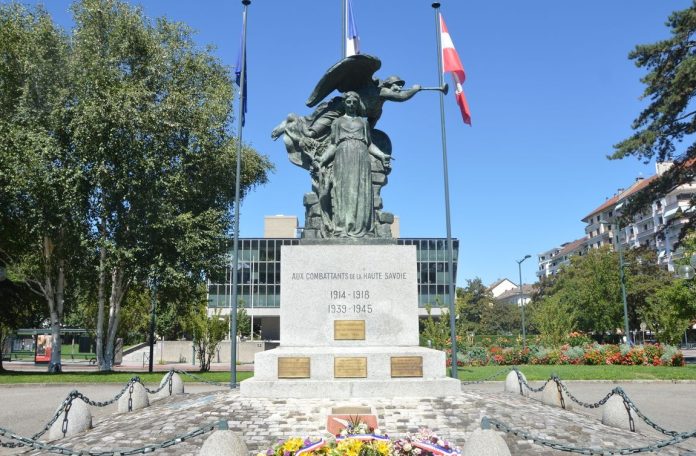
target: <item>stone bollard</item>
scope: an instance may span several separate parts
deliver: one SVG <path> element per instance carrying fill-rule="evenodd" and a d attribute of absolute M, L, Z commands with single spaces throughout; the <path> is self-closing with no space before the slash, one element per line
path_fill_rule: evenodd
<path fill-rule="evenodd" d="M 567 395 L 561 390 L 559 393 L 559 385 L 555 381 L 551 380 L 546 385 L 542 393 L 542 403 L 553 406 L 563 408 L 567 410 L 572 410 L 571 402 Z"/>
<path fill-rule="evenodd" d="M 511 456 L 510 450 L 502 437 L 495 431 L 491 429 L 476 429 L 469 437 L 466 441 L 462 452 L 462 456 Z"/>
<path fill-rule="evenodd" d="M 524 396 L 529 396 L 529 390 L 521 384 L 518 375 L 518 371 L 512 370 L 507 375 L 505 380 L 504 391 L 509 392 L 515 394 L 520 394 Z M 519 372 L 519 376 L 526 382 L 526 378 L 522 372 Z"/>
<path fill-rule="evenodd" d="M 620 395 L 616 394 L 609 398 L 602 408 L 602 424 L 635 432 L 635 428 L 631 430 L 631 416 L 624 403 L 624 399 Z"/>
<path fill-rule="evenodd" d="M 197 456 L 246 456 L 250 453 L 246 444 L 240 435 L 233 432 L 228 429 L 226 421 L 222 421 L 219 430 L 214 431 L 204 442 Z"/>
<path fill-rule="evenodd" d="M 92 416 L 88 404 L 78 398 L 74 398 L 69 407 L 64 410 L 55 422 L 51 426 L 48 432 L 48 440 L 53 441 L 74 435 L 85 431 L 92 428 Z M 66 432 L 63 434 L 63 427 L 64 423 Z"/>
<path fill-rule="evenodd" d="M 172 372 L 164 376 L 159 385 L 162 389 L 153 396 L 153 400 L 159 400 L 173 395 L 184 394 L 184 384 L 182 379 L 179 374 Z"/>
<path fill-rule="evenodd" d="M 119 413 L 134 411 L 149 406 L 148 394 L 143 385 L 138 382 L 131 382 L 130 386 L 118 401 L 117 409 Z"/>

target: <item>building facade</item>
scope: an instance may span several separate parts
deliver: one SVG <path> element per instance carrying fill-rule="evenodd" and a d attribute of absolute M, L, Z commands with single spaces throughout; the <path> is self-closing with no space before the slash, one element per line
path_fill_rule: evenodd
<path fill-rule="evenodd" d="M 293 238 L 248 238 L 239 240 L 238 253 L 238 302 L 253 319 L 254 333 L 260 333 L 263 339 L 274 340 L 279 339 L 281 256 L 283 246 L 299 245 L 301 239 Z M 426 306 L 432 306 L 432 315 L 439 315 L 442 307 L 448 306 L 449 300 L 448 264 L 447 257 L 447 240 L 443 238 L 397 238 L 397 245 L 415 245 L 417 254 L 419 312 L 421 316 L 427 315 Z M 216 312 L 222 315 L 228 315 L 231 305 L 231 272 L 228 270 L 210 278 L 208 285 L 208 306 L 210 314 Z M 453 238 L 453 277 L 456 279 L 459 241 Z"/>
<path fill-rule="evenodd" d="M 656 174 L 647 178 L 637 178 L 627 189 L 619 189 L 616 194 L 581 219 L 585 224 L 585 237 L 542 253 L 538 255 L 539 263 L 537 274 L 540 277 L 554 275 L 562 265 L 569 263 L 572 256 L 581 255 L 589 249 L 596 249 L 607 245 L 614 249 L 618 247 L 617 242 L 621 242 L 622 248 L 634 248 L 643 247 L 656 251 L 659 263 L 673 272 L 675 255 L 674 247 L 684 226 L 693 210 L 690 203 L 692 197 L 696 192 L 696 182 L 682 185 L 656 199 L 641 213 L 636 215 L 631 222 L 624 227 L 619 224 L 622 207 L 625 201 L 651 184 L 673 165 L 670 161 L 656 164 Z"/>

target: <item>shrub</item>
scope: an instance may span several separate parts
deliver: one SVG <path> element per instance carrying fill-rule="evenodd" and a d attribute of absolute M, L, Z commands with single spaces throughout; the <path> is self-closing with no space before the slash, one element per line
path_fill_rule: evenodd
<path fill-rule="evenodd" d="M 579 347 L 584 346 L 591 343 L 592 339 L 587 335 L 579 331 L 575 331 L 568 334 L 566 338 L 566 343 L 572 347 Z"/>

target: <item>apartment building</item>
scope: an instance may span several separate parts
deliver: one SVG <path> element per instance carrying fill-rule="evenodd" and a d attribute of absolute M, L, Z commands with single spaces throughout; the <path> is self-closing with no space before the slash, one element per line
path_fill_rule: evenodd
<path fill-rule="evenodd" d="M 643 212 L 634 216 L 633 221 L 625 226 L 620 226 L 619 221 L 623 205 L 629 198 L 647 187 L 672 166 L 673 162 L 663 162 L 656 165 L 656 174 L 647 178 L 638 177 L 628 188 L 618 190 L 614 195 L 581 219 L 585 224 L 585 237 L 542 253 L 538 255 L 539 265 L 537 273 L 538 277 L 554 275 L 562 265 L 568 263 L 573 255 L 582 255 L 585 251 L 608 245 L 615 249 L 617 245 L 617 237 L 623 248 L 645 247 L 657 251 L 658 263 L 674 271 L 674 246 L 689 215 L 693 210 L 689 202 L 696 191 L 696 182 L 682 185 L 652 202 Z"/>
<path fill-rule="evenodd" d="M 569 242 L 564 243 L 560 246 L 538 254 L 538 269 L 536 275 L 540 278 L 555 275 L 562 266 L 570 263 L 570 259 L 574 256 L 579 255 L 583 255 L 587 248 L 586 237 Z"/>

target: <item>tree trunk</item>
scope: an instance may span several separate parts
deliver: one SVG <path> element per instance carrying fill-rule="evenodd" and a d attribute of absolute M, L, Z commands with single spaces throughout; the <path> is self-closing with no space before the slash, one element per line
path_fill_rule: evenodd
<path fill-rule="evenodd" d="M 97 299 L 98 309 L 96 329 L 96 357 L 99 370 L 103 371 L 110 369 L 105 365 L 104 348 L 104 329 L 103 331 L 104 323 L 105 295 L 106 277 L 106 249 L 103 243 L 100 247 L 99 274 L 98 291 L 98 295 Z M 102 242 L 105 242 L 105 230 L 102 225 Z"/>
<path fill-rule="evenodd" d="M 104 369 L 100 370 L 112 370 L 114 359 L 114 349 L 117 331 L 120 318 L 121 303 L 129 284 L 124 278 L 122 268 L 116 267 L 112 271 L 112 282 L 108 326 L 107 334 L 104 351 Z"/>
<path fill-rule="evenodd" d="M 0 372 L 4 372 L 3 361 L 3 355 L 4 351 L 5 339 L 9 336 L 9 332 L 4 332 L 3 329 L 2 325 L 0 325 Z"/>
<path fill-rule="evenodd" d="M 58 261 L 56 282 L 54 287 L 53 279 L 54 267 L 54 260 L 53 256 L 54 246 L 53 242 L 45 235 L 43 242 L 44 246 L 44 292 L 49 308 L 51 328 L 51 354 L 48 372 L 53 373 L 62 372 L 61 351 L 61 341 L 60 330 L 63 314 L 65 280 L 63 259 Z"/>

